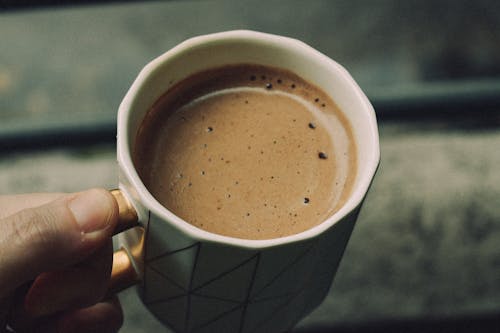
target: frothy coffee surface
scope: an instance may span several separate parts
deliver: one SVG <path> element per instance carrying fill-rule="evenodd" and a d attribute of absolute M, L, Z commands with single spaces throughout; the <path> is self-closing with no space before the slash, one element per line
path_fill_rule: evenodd
<path fill-rule="evenodd" d="M 217 234 L 246 239 L 268 239 L 299 233 L 324 221 L 338 209 L 349 195 L 356 171 L 356 149 L 350 125 L 333 101 L 323 91 L 288 71 L 262 66 L 243 64 L 234 65 L 199 73 L 175 85 L 157 101 L 144 120 L 137 135 L 134 152 L 134 163 L 146 187 L 161 204 L 192 225 Z"/>

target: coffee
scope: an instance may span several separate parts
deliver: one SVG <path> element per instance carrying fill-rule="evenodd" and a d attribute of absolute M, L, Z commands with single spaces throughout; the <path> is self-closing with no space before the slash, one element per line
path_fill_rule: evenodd
<path fill-rule="evenodd" d="M 350 193 L 357 169 L 356 148 L 350 124 L 331 98 L 319 88 L 289 71 L 271 67 L 249 64 L 225 66 L 197 73 L 173 85 L 154 105 L 145 117 L 137 135 L 133 153 L 134 164 L 145 186 L 161 204 L 192 225 L 217 234 L 246 239 L 269 239 L 295 234 L 311 228 L 324 221 L 342 206 Z"/>

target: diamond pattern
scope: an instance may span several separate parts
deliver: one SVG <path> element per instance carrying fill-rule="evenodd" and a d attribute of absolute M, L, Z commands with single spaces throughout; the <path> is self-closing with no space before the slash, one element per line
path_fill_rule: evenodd
<path fill-rule="evenodd" d="M 241 309 L 242 307 L 240 303 L 227 301 L 216 298 L 201 297 L 196 295 L 190 295 L 190 313 L 189 322 L 191 327 L 195 330 L 208 325 L 212 322 L 216 321 L 221 318 L 232 312 L 237 308 Z"/>
<path fill-rule="evenodd" d="M 219 277 L 221 277 L 226 273 L 238 268 L 243 263 L 248 259 L 254 257 L 257 252 L 241 249 L 233 248 L 216 244 L 206 244 L 204 243 L 200 252 L 196 268 L 196 272 L 200 272 L 193 277 L 193 286 L 197 288 Z M 219 258 L 219 260 L 213 260 L 213 258 Z"/>
<path fill-rule="evenodd" d="M 183 295 L 184 295 L 188 292 L 180 286 L 166 277 L 162 272 L 159 272 L 145 265 L 144 279 L 145 285 L 143 297 L 144 298 L 144 302 L 148 304 L 163 301 Z"/>
<path fill-rule="evenodd" d="M 238 307 L 226 313 L 222 316 L 213 321 L 209 322 L 202 326 L 194 328 L 191 332 L 194 333 L 211 333 L 218 332 L 216 333 L 235 332 L 235 328 L 236 328 L 240 325 L 243 311 L 241 307 Z"/>
<path fill-rule="evenodd" d="M 197 287 L 194 291 L 197 295 L 218 297 L 239 302 L 243 302 L 248 296 L 249 288 L 251 284 L 254 270 L 255 271 L 259 256 L 255 255 L 254 256 L 223 272 L 201 285 Z"/>
<path fill-rule="evenodd" d="M 284 295 L 294 294 L 304 286 L 308 282 L 312 275 L 315 261 L 311 260 L 311 256 L 314 252 L 314 246 L 310 245 L 306 249 L 292 258 L 293 260 L 276 272 L 274 276 L 267 281 L 260 290 L 256 290 L 252 296 L 252 300 L 266 299 L 270 297 L 280 297 Z"/>
<path fill-rule="evenodd" d="M 296 322 L 291 322 L 289 318 L 299 318 L 321 302 L 328 290 L 353 226 L 353 220 L 348 219 L 337 225 L 320 237 L 310 241 L 258 251 L 219 245 L 214 243 L 186 242 L 183 236 L 169 244 L 177 247 L 170 246 L 160 252 L 157 244 L 153 251 L 150 245 L 155 242 L 166 244 L 167 240 L 151 239 L 162 227 L 148 230 L 156 224 L 151 218 L 146 234 L 145 266 L 143 292 L 143 301 L 160 320 L 177 332 L 239 332 L 243 333 L 283 331 L 288 329 Z M 173 231 L 170 238 L 176 238 L 179 233 Z M 332 244 L 336 244 L 334 250 L 332 256 Z"/>
<path fill-rule="evenodd" d="M 186 316 L 187 311 L 188 307 L 188 298 L 185 296 L 181 296 L 183 297 L 174 298 L 167 301 L 148 304 L 148 307 L 153 314 L 160 320 L 165 324 L 170 327 L 176 332 L 185 332 Z"/>
<path fill-rule="evenodd" d="M 180 249 L 168 252 L 146 260 L 146 265 L 158 272 L 162 272 L 167 278 L 183 288 L 188 289 L 190 283 L 195 260 L 196 258 L 196 254 L 199 250 L 199 243 L 197 243 Z"/>
<path fill-rule="evenodd" d="M 302 243 L 270 249 L 262 253 L 259 265 L 259 270 L 252 293 L 252 298 L 255 298 L 255 295 L 260 293 L 281 275 L 286 273 L 295 262 L 307 254 L 311 249 L 312 242 L 302 242 Z"/>

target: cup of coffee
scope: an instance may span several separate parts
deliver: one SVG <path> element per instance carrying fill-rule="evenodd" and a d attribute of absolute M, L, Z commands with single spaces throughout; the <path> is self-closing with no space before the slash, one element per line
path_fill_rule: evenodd
<path fill-rule="evenodd" d="M 146 307 L 162 322 L 177 332 L 282 332 L 288 330 L 323 301 L 329 289 L 364 199 L 378 166 L 380 155 L 375 113 L 367 98 L 345 69 L 331 59 L 298 40 L 252 31 L 230 31 L 191 38 L 145 65 L 119 107 L 117 145 L 120 180 L 117 196 L 124 221 L 133 223 L 138 219 L 140 227 L 121 233 L 119 239 L 121 250 L 114 255 L 113 284 L 121 288 L 136 282 L 139 295 Z"/>

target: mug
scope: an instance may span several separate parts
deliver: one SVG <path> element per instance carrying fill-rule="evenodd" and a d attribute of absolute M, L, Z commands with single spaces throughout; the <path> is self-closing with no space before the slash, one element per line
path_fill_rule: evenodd
<path fill-rule="evenodd" d="M 191 38 L 150 62 L 141 71 L 119 106 L 117 130 L 117 156 L 119 168 L 119 190 L 113 192 L 119 203 L 122 227 L 127 228 L 137 223 L 141 226 L 122 233 L 118 236 L 121 249 L 115 253 L 112 277 L 112 290 L 117 291 L 136 283 L 141 301 L 159 320 L 176 332 L 281 332 L 289 330 L 300 320 L 320 304 L 327 294 L 365 197 L 379 164 L 380 154 L 376 117 L 370 102 L 346 70 L 334 61 L 300 41 L 290 38 L 252 31 L 229 31 Z M 342 207 L 324 222 L 301 233 L 279 238 L 263 240 L 238 239 L 207 232 L 187 223 L 164 207 L 151 195 L 141 180 L 133 164 L 131 155 L 137 130 L 149 109 L 167 89 L 190 75 L 206 69 L 237 63 L 252 63 L 287 69 L 323 89 L 335 101 L 351 124 L 357 147 L 358 168 L 351 195 Z"/>

